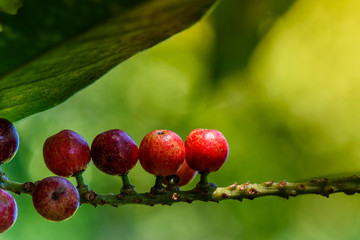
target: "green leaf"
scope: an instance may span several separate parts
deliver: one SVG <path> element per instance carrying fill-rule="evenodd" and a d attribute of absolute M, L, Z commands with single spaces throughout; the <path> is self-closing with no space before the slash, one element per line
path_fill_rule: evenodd
<path fill-rule="evenodd" d="M 15 15 L 20 7 L 22 7 L 22 0 L 0 0 L 0 14 L 1 12 L 13 15 Z M 3 27 L 1 21 L 0 22 L 0 32 L 4 31 L 3 30 Z"/>
<path fill-rule="evenodd" d="M 4 23 L 4 32 L 0 34 L 0 116 L 8 119 L 14 122 L 31 115 L 53 107 L 61 103 L 80 90 L 92 83 L 112 68 L 135 54 L 154 45 L 187 28 L 200 19 L 217 0 L 153 0 L 142 3 L 131 1 L 105 1 L 50 1 L 26 2 L 20 13 L 12 18 L 5 18 Z M 79 3 L 86 4 L 86 9 L 80 7 Z"/>
<path fill-rule="evenodd" d="M 0 12 L 3 12 L 8 14 L 12 14 L 12 15 L 16 14 L 19 8 L 22 7 L 22 0 L 0 0 Z"/>
<path fill-rule="evenodd" d="M 296 0 L 276 1 L 260 1 L 255 4 L 253 0 L 244 0 L 240 1 L 230 1 L 220 6 L 215 13 L 216 20 L 214 23 L 216 39 L 212 61 L 214 71 L 212 75 L 214 83 L 216 83 L 225 76 L 229 76 L 240 70 L 246 71 L 253 54 L 259 43 L 263 41 L 268 32 L 291 7 Z M 227 37 L 231 34 L 232 38 Z M 231 23 L 238 23 L 236 24 L 229 24 Z"/>

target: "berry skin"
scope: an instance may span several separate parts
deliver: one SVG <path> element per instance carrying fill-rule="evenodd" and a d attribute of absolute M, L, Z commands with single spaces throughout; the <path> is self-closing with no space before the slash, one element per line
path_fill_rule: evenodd
<path fill-rule="evenodd" d="M 204 129 L 196 129 L 190 132 L 185 141 L 186 155 L 186 160 L 188 164 L 191 168 L 200 172 L 213 172 L 218 170 L 225 162 L 228 156 L 229 149 L 228 144 L 223 134 L 216 130 Z"/>
<path fill-rule="evenodd" d="M 17 216 L 18 212 L 17 209 L 17 205 L 14 199 L 11 194 L 6 191 L 2 189 L 0 189 L 0 233 L 2 233 L 8 230 L 15 223 Z"/>
<path fill-rule="evenodd" d="M 189 167 L 185 159 L 182 165 L 175 175 L 178 176 L 179 180 L 178 184 L 177 184 L 179 187 L 184 186 L 188 184 L 193 180 L 197 173 L 198 172 L 194 170 Z M 166 185 L 168 185 L 168 181 L 164 178 L 163 183 Z"/>
<path fill-rule="evenodd" d="M 140 145 L 139 150 L 139 159 L 142 166 L 146 171 L 154 175 L 159 176 L 166 176 L 175 174 L 183 163 L 185 156 L 185 147 L 183 142 L 181 138 L 175 133 L 169 130 L 156 130 L 147 134 L 143 139 Z"/>
<path fill-rule="evenodd" d="M 63 130 L 58 133 L 46 139 L 43 148 L 43 155 L 45 163 L 49 170 L 55 174 L 64 177 L 69 177 L 82 171 L 86 169 L 90 161 L 90 149 L 88 144 L 84 138 L 75 132 L 71 130 Z"/>
<path fill-rule="evenodd" d="M 79 206 L 80 202 L 80 197 L 78 191 L 71 182 L 64 178 L 55 176 L 46 178 L 38 182 L 34 190 L 32 200 L 33 200 L 33 204 L 37 212 L 43 217 L 48 220 L 57 222 L 65 220 L 69 218 L 74 215 Z"/>
<path fill-rule="evenodd" d="M 133 168 L 137 164 L 139 151 L 137 146 L 133 139 L 125 132 L 121 130 L 117 129 L 113 129 L 102 133 L 96 136 L 92 143 L 91 148 L 91 155 L 94 163 L 97 168 L 103 172 L 107 174 L 114 175 L 124 175 Z"/>
<path fill-rule="evenodd" d="M 18 134 L 15 128 L 11 122 L 6 119 L 0 118 L 0 165 L 4 163 L 6 163 L 10 161 L 16 153 L 18 149 L 19 143 L 19 139 Z"/>

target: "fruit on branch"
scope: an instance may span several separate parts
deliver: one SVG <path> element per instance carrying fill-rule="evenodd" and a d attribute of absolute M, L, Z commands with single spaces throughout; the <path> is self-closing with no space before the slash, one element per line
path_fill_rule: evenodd
<path fill-rule="evenodd" d="M 183 142 L 181 138 L 175 133 L 169 130 L 156 130 L 149 133 L 145 136 L 141 142 L 139 149 L 139 160 L 143 168 L 148 172 L 154 175 L 159 176 L 166 176 L 175 174 L 181 166 L 184 160 L 185 156 L 185 147 Z"/>
<path fill-rule="evenodd" d="M 177 184 L 179 187 L 184 186 L 188 184 L 193 180 L 197 173 L 198 172 L 194 170 L 189 167 L 186 161 L 185 159 L 182 165 L 175 175 L 178 177 L 178 182 Z M 167 179 L 170 177 L 170 180 L 172 176 L 168 176 L 167 178 L 164 178 L 163 182 L 166 186 L 167 185 L 169 184 Z"/>
<path fill-rule="evenodd" d="M 188 164 L 191 168 L 200 172 L 213 172 L 218 170 L 225 162 L 228 156 L 229 151 L 227 142 L 223 134 L 216 130 L 204 129 L 196 129 L 190 132 L 185 141 L 186 155 L 186 160 Z"/>
<path fill-rule="evenodd" d="M 117 129 L 113 129 L 102 133 L 96 136 L 92 143 L 91 148 L 91 155 L 95 166 L 100 170 L 105 173 L 112 175 L 124 175 L 134 167 L 138 161 L 138 157 L 139 151 L 137 146 L 133 139 L 125 132 L 121 130 Z"/>
<path fill-rule="evenodd" d="M 80 197 L 78 191 L 72 183 L 66 179 L 61 177 L 53 176 L 55 177 L 48 177 L 38 182 L 34 190 L 32 199 L 34 207 L 39 214 L 46 219 L 52 221 L 62 221 L 67 219 L 74 215 L 79 206 L 80 202 Z"/>
<path fill-rule="evenodd" d="M 2 118 L 0 118 L 0 165 L 8 162 L 13 158 L 16 153 L 18 149 L 19 143 L 19 137 L 17 132 L 15 128 L 11 122 L 6 119 Z"/>
<path fill-rule="evenodd" d="M 45 163 L 49 170 L 55 174 L 64 177 L 69 177 L 80 172 L 84 171 L 87 167 L 90 161 L 90 149 L 88 144 L 84 138 L 75 132 L 71 130 L 63 130 L 58 133 L 48 138 L 45 142 L 43 148 L 43 155 Z"/>
<path fill-rule="evenodd" d="M 2 189 L 0 189 L 0 233 L 2 233 L 6 231 L 15 223 L 17 216 L 18 211 L 17 210 L 17 206 L 16 202 L 10 193 Z"/>

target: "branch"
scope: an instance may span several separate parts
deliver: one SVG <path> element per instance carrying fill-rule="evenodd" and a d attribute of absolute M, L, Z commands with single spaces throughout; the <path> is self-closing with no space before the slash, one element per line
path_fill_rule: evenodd
<path fill-rule="evenodd" d="M 229 199 L 242 201 L 244 199 L 253 199 L 266 196 L 276 196 L 288 199 L 290 197 L 306 194 L 316 194 L 327 197 L 331 194 L 341 192 L 351 195 L 356 193 L 360 193 L 360 176 L 355 175 L 348 177 L 330 179 L 326 178 L 319 179 L 315 178 L 304 182 L 289 182 L 285 181 L 277 182 L 271 181 L 258 184 L 249 182 L 242 184 L 235 183 L 226 187 L 217 187 L 213 184 L 209 184 L 205 185 L 201 182 L 193 189 L 189 191 L 177 191 L 165 189 L 162 192 L 152 191 L 145 193 L 137 193 L 134 191 L 122 191 L 118 194 L 108 193 L 110 194 L 99 194 L 92 190 L 86 185 L 82 174 L 75 176 L 77 182 L 82 204 L 90 204 L 94 206 L 107 204 L 116 207 L 127 204 L 140 204 L 152 206 L 159 204 L 164 205 L 172 205 L 173 203 L 182 202 L 192 203 L 193 201 L 216 202 Z M 1 188 L 18 194 L 23 193 L 31 195 L 35 186 L 32 182 L 22 183 L 14 182 L 8 179 L 1 172 L 0 185 Z"/>
<path fill-rule="evenodd" d="M 90 203 L 94 205 L 101 205 L 108 204 L 116 207 L 120 205 L 131 204 L 143 204 L 152 206 L 157 204 L 168 205 L 178 202 L 186 202 L 190 203 L 194 201 L 210 201 L 217 202 L 228 199 L 232 199 L 241 201 L 244 199 L 253 199 L 258 197 L 271 196 L 276 196 L 288 199 L 291 195 L 293 197 L 304 194 L 318 194 L 327 197 L 332 193 L 343 192 L 347 194 L 355 194 L 356 192 L 360 192 L 360 176 L 353 175 L 355 176 L 332 179 L 323 178 L 319 180 L 316 178 L 305 182 L 289 182 L 283 181 L 276 183 L 272 181 L 266 182 L 259 184 L 252 184 L 248 182 L 240 185 L 235 183 L 227 187 L 220 187 L 212 189 L 203 189 L 198 186 L 192 190 L 188 191 L 180 191 L 176 192 L 170 191 L 166 191 L 162 193 L 148 193 L 129 195 L 120 194 L 116 195 L 112 194 L 97 194 L 94 200 L 85 203 Z"/>

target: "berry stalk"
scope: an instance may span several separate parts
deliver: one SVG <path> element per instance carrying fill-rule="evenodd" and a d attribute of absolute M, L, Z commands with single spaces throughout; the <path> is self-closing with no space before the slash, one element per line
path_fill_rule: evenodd
<path fill-rule="evenodd" d="M 135 187 L 135 186 L 131 184 L 128 174 L 128 173 L 121 175 L 121 178 L 123 183 L 123 187 L 121 189 L 121 193 L 128 195 L 132 195 L 136 194 Z"/>
<path fill-rule="evenodd" d="M 89 186 L 86 184 L 83 176 L 82 173 L 81 173 L 74 175 L 75 178 L 77 183 L 77 187 L 76 187 L 81 195 L 82 192 L 83 193 L 85 193 L 89 191 Z"/>
<path fill-rule="evenodd" d="M 21 183 L 9 180 L 5 175 L 5 173 L 0 170 L 0 188 L 20 195 L 22 193 L 30 195 L 32 195 L 32 193 L 35 187 L 35 184 L 31 182 Z"/>

